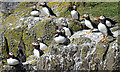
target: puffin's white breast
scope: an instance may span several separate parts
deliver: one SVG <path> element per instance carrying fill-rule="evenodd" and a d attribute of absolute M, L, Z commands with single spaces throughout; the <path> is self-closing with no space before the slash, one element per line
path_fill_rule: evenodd
<path fill-rule="evenodd" d="M 55 42 L 58 43 L 64 43 L 66 40 L 67 39 L 63 36 L 59 35 L 59 36 L 54 38 Z"/>
<path fill-rule="evenodd" d="M 36 16 L 40 15 L 40 11 L 33 11 L 30 13 L 32 16 Z"/>
<path fill-rule="evenodd" d="M 105 25 L 101 23 L 99 23 L 98 26 L 99 31 L 103 33 L 107 36 L 107 29 Z"/>
<path fill-rule="evenodd" d="M 9 65 L 15 65 L 19 64 L 19 61 L 16 59 L 11 58 L 7 59 L 8 66 Z"/>
<path fill-rule="evenodd" d="M 113 26 L 112 25 L 110 21 L 106 20 L 106 25 L 109 27 Z"/>
<path fill-rule="evenodd" d="M 40 43 L 40 49 L 44 51 L 48 48 L 47 47 L 44 43 Z"/>
<path fill-rule="evenodd" d="M 85 19 L 85 24 L 88 28 L 93 29 L 93 27 L 90 21 Z"/>
<path fill-rule="evenodd" d="M 38 59 L 40 56 L 40 54 L 38 50 L 37 49 L 34 49 L 33 53 L 34 51 L 34 57 L 35 55 Z"/>
<path fill-rule="evenodd" d="M 48 8 L 44 7 L 42 9 L 49 17 L 50 14 Z"/>
<path fill-rule="evenodd" d="M 65 35 L 67 36 L 71 36 L 71 32 L 69 28 L 65 27 L 62 28 L 65 30 Z"/>
<path fill-rule="evenodd" d="M 72 10 L 71 13 L 72 18 L 74 19 L 78 19 L 78 12 L 74 10 Z"/>

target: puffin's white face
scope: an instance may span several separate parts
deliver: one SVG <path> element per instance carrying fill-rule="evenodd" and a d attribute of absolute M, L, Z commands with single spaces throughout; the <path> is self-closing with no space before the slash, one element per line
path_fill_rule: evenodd
<path fill-rule="evenodd" d="M 41 5 L 45 5 L 45 2 L 41 3 L 39 4 Z"/>
<path fill-rule="evenodd" d="M 12 56 L 14 55 L 13 52 L 10 52 L 9 55 Z"/>
<path fill-rule="evenodd" d="M 82 15 L 85 17 L 86 17 L 90 16 L 87 14 Z"/>
<path fill-rule="evenodd" d="M 99 19 L 103 20 L 104 18 L 105 20 L 105 16 L 100 16 Z"/>
<path fill-rule="evenodd" d="M 30 45 L 34 47 L 35 46 L 40 45 L 36 42 L 34 42 Z"/>
<path fill-rule="evenodd" d="M 40 37 L 36 40 L 38 41 L 42 41 L 42 38 Z"/>
<path fill-rule="evenodd" d="M 77 8 L 76 5 L 73 5 L 73 9 L 76 9 Z"/>
<path fill-rule="evenodd" d="M 34 4 L 33 9 L 36 9 L 38 7 L 35 5 Z"/>

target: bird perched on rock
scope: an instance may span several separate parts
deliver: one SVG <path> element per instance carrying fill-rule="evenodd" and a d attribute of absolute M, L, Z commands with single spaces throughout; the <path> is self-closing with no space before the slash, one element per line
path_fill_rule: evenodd
<path fill-rule="evenodd" d="M 73 31 L 69 28 L 68 29 L 68 24 L 65 22 L 61 24 L 62 28 L 63 30 L 64 28 L 65 34 L 68 38 L 72 35 L 73 35 Z"/>
<path fill-rule="evenodd" d="M 40 17 L 38 16 L 42 13 L 38 10 L 37 11 L 37 6 L 36 3 L 33 7 L 33 8 L 30 14 L 32 15 L 30 16 L 38 17 Z"/>
<path fill-rule="evenodd" d="M 91 20 L 89 16 L 89 14 L 85 14 L 81 17 L 84 18 L 85 18 L 85 24 L 88 28 L 92 29 L 88 32 L 87 31 L 88 34 L 91 33 L 94 28 L 97 28 L 97 25 L 93 22 Z"/>
<path fill-rule="evenodd" d="M 99 19 L 96 20 L 100 21 L 98 20 L 102 19 L 103 16 L 105 18 L 105 22 L 106 24 L 109 28 L 115 25 L 117 22 L 114 21 L 109 18 L 107 18 L 103 15 L 97 18 Z"/>
<path fill-rule="evenodd" d="M 77 10 L 77 6 L 75 5 L 73 5 L 73 8 L 71 12 L 72 19 L 80 21 L 79 20 L 80 15 Z"/>
<path fill-rule="evenodd" d="M 44 54 L 44 53 L 41 49 L 40 51 L 40 46 L 38 42 L 34 42 L 30 45 L 33 47 L 34 47 L 33 54 L 34 52 L 34 56 L 38 58 Z"/>
<path fill-rule="evenodd" d="M 99 31 L 103 34 L 103 39 L 100 41 L 104 42 L 107 38 L 108 35 L 113 37 L 114 38 L 115 38 L 112 33 L 108 26 L 106 24 L 106 18 L 103 16 L 101 16 L 100 21 L 99 25 L 98 23 L 98 27 Z"/>
<path fill-rule="evenodd" d="M 61 44 L 65 44 L 63 43 L 65 42 L 67 37 L 66 38 L 64 29 L 60 29 L 56 30 L 55 34 L 54 39 L 57 44 L 57 45 Z"/>
<path fill-rule="evenodd" d="M 39 6 L 42 6 L 42 9 L 44 12 L 45 13 L 49 16 L 47 17 L 50 18 L 50 16 L 54 16 L 57 17 L 55 13 L 54 13 L 50 7 L 48 7 L 46 2 L 42 2 L 44 3 L 40 3 Z"/>
<path fill-rule="evenodd" d="M 40 47 L 40 50 L 45 51 L 48 47 L 49 46 L 45 43 L 44 43 L 42 38 L 41 37 L 37 38 L 36 42 L 37 41 L 39 43 Z"/>
<path fill-rule="evenodd" d="M 8 56 L 7 60 L 7 64 L 11 66 L 14 66 L 18 72 L 19 71 L 26 72 L 26 70 L 23 65 L 19 59 L 19 58 L 14 56 L 13 52 L 9 52 L 9 48 L 7 40 L 7 39 L 4 35 L 5 45 L 6 46 L 5 49 L 6 51 Z M 4 68 L 4 67 L 3 66 L 3 68 Z"/>

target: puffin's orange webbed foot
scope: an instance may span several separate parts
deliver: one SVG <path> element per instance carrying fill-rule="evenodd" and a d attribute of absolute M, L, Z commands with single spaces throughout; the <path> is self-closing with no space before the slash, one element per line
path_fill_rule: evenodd
<path fill-rule="evenodd" d="M 88 32 L 85 32 L 89 34 L 92 33 L 92 30 Z"/>
<path fill-rule="evenodd" d="M 50 16 L 47 17 L 50 18 Z"/>
<path fill-rule="evenodd" d="M 56 44 L 59 45 L 59 43 Z"/>

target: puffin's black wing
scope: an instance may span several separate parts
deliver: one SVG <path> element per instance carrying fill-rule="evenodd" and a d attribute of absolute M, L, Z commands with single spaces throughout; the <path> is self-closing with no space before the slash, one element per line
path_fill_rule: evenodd
<path fill-rule="evenodd" d="M 114 26 L 117 22 L 110 19 L 111 18 L 107 18 L 105 19 L 109 21 L 110 21 Z"/>
<path fill-rule="evenodd" d="M 57 17 L 55 13 L 53 12 L 51 8 L 47 6 L 48 9 L 50 13 L 50 15 Z"/>
<path fill-rule="evenodd" d="M 71 33 L 72 36 L 74 34 L 72 29 L 70 27 L 69 29 Z"/>
<path fill-rule="evenodd" d="M 9 53 L 9 48 L 7 39 L 4 35 L 4 41 L 5 51 L 7 52 L 7 56 Z"/>
<path fill-rule="evenodd" d="M 95 21 L 92 21 L 90 20 L 92 24 L 92 25 L 94 28 L 98 28 L 98 27 Z"/>
<path fill-rule="evenodd" d="M 25 51 L 26 50 L 24 42 L 22 36 L 19 44 L 18 47 L 17 57 L 20 59 L 21 62 L 26 62 L 26 58 Z"/>
<path fill-rule="evenodd" d="M 106 25 L 108 31 L 107 31 L 109 36 L 112 36 L 113 38 L 113 34 L 108 26 Z"/>
<path fill-rule="evenodd" d="M 105 27 L 106 25 L 108 35 L 114 37 L 113 34 L 110 29 L 106 24 L 105 22 Z"/>

